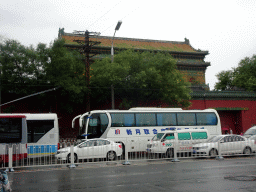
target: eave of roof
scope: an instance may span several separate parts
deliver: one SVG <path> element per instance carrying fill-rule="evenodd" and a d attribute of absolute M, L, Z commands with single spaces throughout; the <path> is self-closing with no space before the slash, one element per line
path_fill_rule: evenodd
<path fill-rule="evenodd" d="M 129 49 L 129 48 L 141 50 L 158 51 L 165 51 L 175 53 L 180 53 L 184 52 L 184 54 L 188 53 L 195 54 L 200 54 L 207 55 L 209 51 L 203 51 L 194 49 L 189 43 L 190 42 L 186 39 L 185 38 L 185 42 L 171 41 L 151 40 L 145 39 L 123 38 L 119 37 L 115 37 L 113 41 L 114 43 L 114 47 L 116 48 L 120 48 Z M 97 47 L 106 48 L 110 48 L 111 46 L 112 41 L 112 37 L 106 36 L 90 36 L 90 40 L 93 41 L 98 41 L 102 43 L 98 45 L 97 46 Z M 66 44 L 71 45 L 80 45 L 76 42 L 73 41 L 75 40 L 79 40 L 83 41 L 85 36 L 81 35 L 77 35 L 70 33 L 63 33 L 65 34 L 61 36 L 66 40 Z"/>
<path fill-rule="evenodd" d="M 197 99 L 195 98 L 199 98 L 204 99 L 204 98 L 209 99 L 220 99 L 218 98 L 227 99 L 256 99 L 256 92 L 240 91 L 195 91 L 191 93 L 192 98 Z"/>

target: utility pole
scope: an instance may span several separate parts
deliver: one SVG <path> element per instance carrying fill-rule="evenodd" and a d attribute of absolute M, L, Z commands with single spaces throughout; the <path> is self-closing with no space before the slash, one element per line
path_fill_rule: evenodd
<path fill-rule="evenodd" d="M 100 35 L 100 33 L 94 32 L 90 32 L 87 30 L 85 31 L 75 31 L 74 33 L 78 35 L 82 35 L 84 32 L 84 41 L 80 40 L 75 40 L 73 41 L 77 42 L 82 45 L 81 53 L 84 54 L 85 58 L 85 74 L 86 72 L 85 79 L 86 85 L 88 89 L 86 96 L 86 111 L 89 112 L 90 110 L 90 72 L 90 58 L 96 55 L 97 54 L 99 54 L 100 53 L 94 50 L 92 53 L 92 47 L 98 44 L 100 44 L 100 42 L 96 41 L 90 41 L 90 36 L 91 34 L 96 35 Z"/>

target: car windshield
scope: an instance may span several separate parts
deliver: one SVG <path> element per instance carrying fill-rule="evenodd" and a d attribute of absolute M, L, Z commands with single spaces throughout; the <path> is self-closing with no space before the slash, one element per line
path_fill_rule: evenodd
<path fill-rule="evenodd" d="M 77 142 L 76 142 L 74 146 L 76 146 L 88 140 L 82 140 Z"/>
<path fill-rule="evenodd" d="M 152 139 L 153 141 L 157 141 L 161 139 L 163 137 L 164 133 L 159 133 L 155 135 Z"/>
<path fill-rule="evenodd" d="M 206 141 L 210 143 L 211 142 L 216 142 L 220 140 L 220 139 L 224 137 L 222 136 L 214 136 L 212 137 Z"/>
<path fill-rule="evenodd" d="M 244 136 L 249 135 L 256 135 L 256 129 L 248 129 L 244 134 Z"/>

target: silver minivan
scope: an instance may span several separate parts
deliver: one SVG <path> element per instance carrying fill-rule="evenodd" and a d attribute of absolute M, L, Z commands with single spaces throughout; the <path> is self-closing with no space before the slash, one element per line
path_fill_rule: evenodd
<path fill-rule="evenodd" d="M 193 145 L 199 143 L 204 142 L 209 138 L 209 134 L 207 130 L 205 129 L 184 129 L 180 130 L 175 128 L 166 128 L 166 130 L 162 132 L 158 133 L 148 142 L 147 147 L 147 152 L 155 154 L 165 154 L 166 157 L 170 158 L 174 157 L 174 148 L 176 145 L 177 153 L 191 153 Z"/>
<path fill-rule="evenodd" d="M 247 138 L 252 137 L 250 136 L 256 135 L 256 126 L 252 126 L 254 127 L 249 128 L 244 134 L 243 136 Z"/>

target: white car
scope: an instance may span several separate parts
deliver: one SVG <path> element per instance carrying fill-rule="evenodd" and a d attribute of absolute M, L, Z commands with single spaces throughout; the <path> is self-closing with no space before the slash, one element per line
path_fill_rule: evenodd
<path fill-rule="evenodd" d="M 209 140 L 204 143 L 197 144 L 193 146 L 193 153 L 194 155 L 203 156 L 207 156 L 214 157 L 218 155 L 220 150 L 222 156 L 223 155 L 240 154 L 244 154 L 248 155 L 252 153 L 255 149 L 255 144 L 253 140 L 249 140 L 246 138 L 242 136 L 238 135 L 220 135 L 209 139 Z"/>
<path fill-rule="evenodd" d="M 74 146 L 74 162 L 78 162 L 79 159 L 103 158 L 105 158 L 108 160 L 115 160 L 116 158 L 117 157 L 122 155 L 122 146 L 120 143 L 116 143 L 112 141 L 105 139 L 98 138 L 96 139 L 84 139 L 78 143 Z M 59 150 L 57 152 L 55 156 L 58 160 L 66 160 L 70 163 L 71 159 L 70 147 L 66 147 Z"/>

